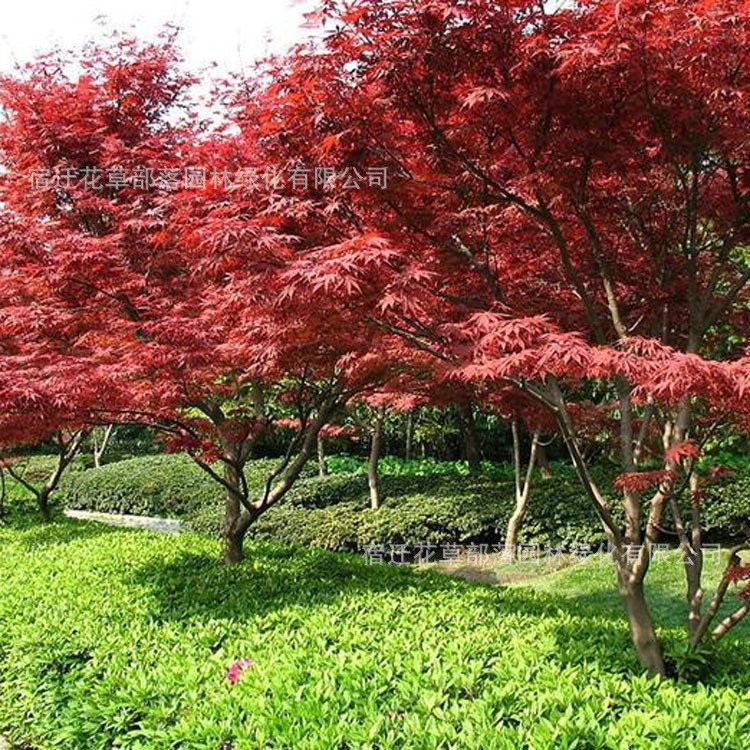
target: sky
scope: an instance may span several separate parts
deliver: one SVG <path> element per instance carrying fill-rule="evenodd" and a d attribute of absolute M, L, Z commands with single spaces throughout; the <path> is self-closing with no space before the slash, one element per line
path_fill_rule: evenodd
<path fill-rule="evenodd" d="M 0 27 L 0 72 L 9 72 L 16 63 L 24 63 L 57 46 L 65 49 L 78 47 L 102 34 L 102 18 L 111 27 L 120 30 L 132 27 L 139 36 L 152 37 L 167 23 L 178 24 L 183 30 L 180 44 L 190 69 L 197 71 L 215 62 L 222 71 L 236 71 L 269 53 L 282 51 L 309 33 L 299 27 L 304 21 L 303 14 L 311 5 L 310 0 L 17 0 L 4 5 Z"/>

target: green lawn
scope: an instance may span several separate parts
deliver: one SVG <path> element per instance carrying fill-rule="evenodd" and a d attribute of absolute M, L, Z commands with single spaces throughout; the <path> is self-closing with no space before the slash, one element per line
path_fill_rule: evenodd
<path fill-rule="evenodd" d="M 750 643 L 746 628 L 721 645 L 710 685 L 654 682 L 639 675 L 607 567 L 596 561 L 508 588 L 473 584 L 436 573 L 367 565 L 358 559 L 314 550 L 252 545 L 245 565 L 229 570 L 219 562 L 216 542 L 196 535 L 171 537 L 61 521 L 51 527 L 0 528 L 0 732 L 23 747 L 41 749 L 176 748 L 254 750 L 261 748 L 423 748 L 509 748 L 746 748 L 750 725 Z M 670 623 L 667 640 L 676 641 L 680 626 L 679 566 L 666 564 L 655 571 L 655 584 L 665 594 L 658 613 Z M 230 685 L 225 674 L 232 661 L 243 658 L 255 660 L 237 685 Z"/>

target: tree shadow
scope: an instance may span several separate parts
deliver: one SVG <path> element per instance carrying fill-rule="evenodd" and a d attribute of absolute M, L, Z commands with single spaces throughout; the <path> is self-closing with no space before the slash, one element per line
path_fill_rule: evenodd
<path fill-rule="evenodd" d="M 256 542 L 248 546 L 248 558 L 240 565 L 228 566 L 214 555 L 185 552 L 169 562 L 153 560 L 132 572 L 130 583 L 147 589 L 155 604 L 152 615 L 161 620 L 185 620 L 200 616 L 237 621 L 250 620 L 277 610 L 300 606 L 315 607 L 328 604 L 339 598 L 365 592 L 391 592 L 397 594 L 409 586 L 417 585 L 426 592 L 455 590 L 456 584 L 437 574 L 429 577 L 416 576 L 412 571 L 365 564 L 355 555 L 298 547 L 282 547 Z"/>
<path fill-rule="evenodd" d="M 61 545 L 116 533 L 118 529 L 100 523 L 83 521 L 76 521 L 66 518 L 60 513 L 55 515 L 52 522 L 46 523 L 32 513 L 10 513 L 0 524 L 0 549 L 4 546 L 2 537 L 9 532 L 8 539 L 13 545 L 18 546 L 29 552 L 39 551 Z"/>
<path fill-rule="evenodd" d="M 276 547 L 255 543 L 249 547 L 248 559 L 241 565 L 232 567 L 207 554 L 185 553 L 170 562 L 153 560 L 130 573 L 132 584 L 146 589 L 152 602 L 150 615 L 156 621 L 189 622 L 218 619 L 244 624 L 290 608 L 315 609 L 332 603 L 342 597 L 350 597 L 365 593 L 390 593 L 397 597 L 407 590 L 427 594 L 448 594 L 473 588 L 472 606 L 480 606 L 490 620 L 500 623 L 510 613 L 549 622 L 558 647 L 556 657 L 563 667 L 594 660 L 600 668 L 613 673 L 637 673 L 641 671 L 632 652 L 627 625 L 621 607 L 603 607 L 597 595 L 564 598 L 523 588 L 472 584 L 432 571 L 419 572 L 401 567 L 367 564 L 353 555 L 293 547 Z M 501 647 L 502 633 L 499 629 L 497 645 Z"/>

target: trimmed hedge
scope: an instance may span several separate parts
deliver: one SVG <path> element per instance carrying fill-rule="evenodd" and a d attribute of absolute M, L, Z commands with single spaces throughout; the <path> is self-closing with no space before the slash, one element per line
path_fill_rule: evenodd
<path fill-rule="evenodd" d="M 398 473 L 385 474 L 381 479 L 385 501 L 380 511 L 370 511 L 367 478 L 361 472 L 317 478 L 312 462 L 281 504 L 265 513 L 250 531 L 256 538 L 335 549 L 354 549 L 370 544 L 406 544 L 495 543 L 501 541 L 514 506 L 513 481 L 499 473 L 477 478 L 449 472 L 427 472 L 419 462 L 417 474 L 407 474 L 403 461 Z M 69 475 L 65 482 L 65 494 L 70 508 L 99 511 L 186 518 L 194 529 L 214 535 L 220 533 L 224 490 L 184 455 L 160 455 L 132 459 Z M 520 542 L 566 548 L 589 544 L 597 546 L 604 542 L 604 533 L 571 467 L 558 464 L 551 480 L 535 479 Z M 750 534 L 750 472 L 739 475 L 707 490 L 705 508 L 707 537 L 718 541 Z M 249 485 L 259 492 L 269 471 L 278 463 L 271 458 L 250 462 L 246 471 Z M 611 477 L 600 466 L 593 472 L 603 488 L 609 485 Z M 620 503 L 612 503 L 616 519 L 621 511 Z"/>
<path fill-rule="evenodd" d="M 224 498 L 224 489 L 187 456 L 179 454 L 162 454 L 129 459 L 109 464 L 72 475 L 66 480 L 65 493 L 68 507 L 72 509 L 114 513 L 168 517 L 189 517 L 205 509 L 220 513 Z M 261 492 L 268 474 L 279 464 L 276 459 L 262 459 L 251 462 L 246 468 L 246 479 L 252 491 Z M 307 470 L 309 475 L 313 470 L 311 465 Z"/>
<path fill-rule="evenodd" d="M 155 455 L 130 459 L 105 465 L 98 469 L 92 469 L 70 478 L 66 488 L 67 506 L 73 509 L 114 513 L 170 517 L 186 515 L 208 505 L 215 505 L 221 494 L 221 488 L 185 455 Z"/>
<path fill-rule="evenodd" d="M 503 539 L 514 504 L 513 486 L 511 482 L 453 476 L 434 477 L 384 477 L 382 484 L 386 499 L 379 511 L 370 510 L 366 482 L 354 474 L 347 483 L 340 478 L 335 482 L 340 496 L 336 499 L 329 494 L 329 507 L 319 507 L 315 491 L 309 494 L 317 500 L 308 505 L 296 498 L 271 509 L 258 520 L 250 532 L 257 538 L 334 549 L 354 549 L 371 544 L 406 544 L 495 543 Z M 601 526 L 584 497 L 574 476 L 568 472 L 545 482 L 539 481 L 534 489 L 521 538 L 524 543 L 569 547 L 590 543 L 601 544 L 605 539 Z M 304 497 L 305 485 L 297 487 L 297 495 Z M 312 489 L 319 479 L 305 484 Z"/>

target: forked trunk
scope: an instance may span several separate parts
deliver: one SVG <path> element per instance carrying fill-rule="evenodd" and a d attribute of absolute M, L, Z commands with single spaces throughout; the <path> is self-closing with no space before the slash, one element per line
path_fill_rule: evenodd
<path fill-rule="evenodd" d="M 114 433 L 114 425 L 109 424 L 103 431 L 100 444 L 98 437 L 97 430 L 94 430 L 92 436 L 94 445 L 93 446 L 93 453 L 95 468 L 100 468 L 102 464 L 102 459 L 105 452 Z"/>
<path fill-rule="evenodd" d="M 648 559 L 642 561 L 641 569 L 636 576 L 629 568 L 624 552 L 623 539 L 618 525 L 613 518 L 606 500 L 601 494 L 589 471 L 588 466 L 578 446 L 573 425 L 556 381 L 552 381 L 551 396 L 559 409 L 558 424 L 563 438 L 583 487 L 603 525 L 609 541 L 615 550 L 619 587 L 627 615 L 632 641 L 640 663 L 648 672 L 654 675 L 665 676 L 666 670 L 661 648 L 656 635 L 652 618 L 645 597 L 643 582 L 648 566 Z"/>

